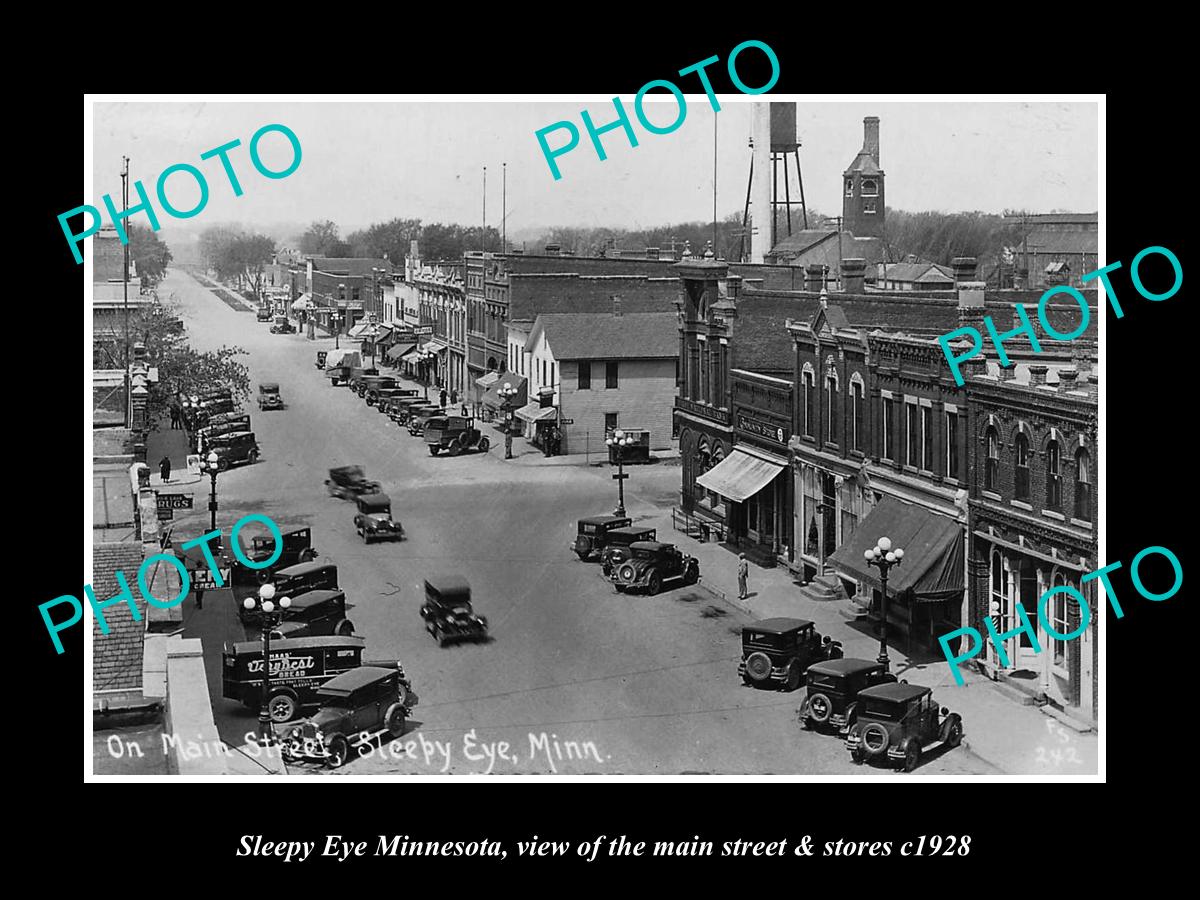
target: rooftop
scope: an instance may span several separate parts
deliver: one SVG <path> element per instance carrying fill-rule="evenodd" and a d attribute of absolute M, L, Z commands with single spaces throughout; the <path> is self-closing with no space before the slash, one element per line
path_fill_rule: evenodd
<path fill-rule="evenodd" d="M 657 359 L 678 357 L 679 348 L 678 320 L 676 314 L 667 312 L 622 314 L 604 313 L 539 314 L 526 345 L 527 349 L 543 333 L 556 359 Z"/>

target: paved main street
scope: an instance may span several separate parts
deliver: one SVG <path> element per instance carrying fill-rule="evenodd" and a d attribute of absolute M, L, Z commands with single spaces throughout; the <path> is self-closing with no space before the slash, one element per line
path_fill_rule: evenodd
<path fill-rule="evenodd" d="M 423 444 L 343 388 L 333 388 L 314 364 L 315 350 L 332 347 L 333 340 L 310 341 L 302 335 L 273 335 L 250 314 L 233 310 L 188 275 L 171 269 L 158 292 L 176 297 L 192 343 L 202 350 L 233 343 L 247 349 L 252 382 L 279 381 L 287 409 L 263 414 L 251 400 L 249 410 L 263 456 L 257 464 L 233 469 L 218 477 L 221 530 L 248 513 L 264 513 L 280 524 L 310 524 L 320 560 L 337 564 L 357 634 L 367 638 L 367 658 L 401 659 L 420 698 L 405 738 L 331 773 L 320 767 L 291 767 L 315 774 L 487 772 L 486 745 L 508 742 L 510 759 L 495 759 L 493 773 L 687 774 L 852 774 L 867 777 L 905 777 L 852 764 L 841 740 L 803 731 L 793 715 L 802 695 L 744 688 L 737 675 L 740 625 L 752 616 L 701 586 L 669 589 L 657 597 L 617 594 L 599 574 L 598 564 L 579 562 L 569 548 L 577 517 L 611 511 L 616 492 L 606 467 L 513 464 L 503 460 L 503 440 L 491 430 L 491 453 L 431 458 Z M 207 594 L 202 611 L 185 601 L 185 636 L 203 638 L 217 725 L 226 741 L 239 746 L 256 724 L 255 715 L 220 696 L 220 644 L 244 637 L 228 590 Z M 418 615 L 423 577 L 439 571 L 460 573 L 471 582 L 476 610 L 489 618 L 492 642 L 439 648 Z M 354 505 L 329 496 L 323 483 L 331 466 L 361 463 L 392 498 L 394 515 L 407 530 L 407 541 L 364 546 L 353 529 Z M 632 518 L 658 523 L 661 540 L 676 540 L 676 534 L 659 523 L 679 494 L 679 468 L 663 464 L 632 468 L 625 500 Z M 974 722 L 966 713 L 967 745 L 926 759 L 917 774 L 1000 774 L 994 756 L 969 748 Z M 177 488 L 196 493 L 195 511 L 176 520 L 177 543 L 207 531 L 207 479 Z M 842 624 L 818 624 L 846 643 L 846 655 L 874 655 L 872 640 Z M 997 695 L 985 701 L 993 716 L 1012 716 L 1026 729 L 1042 717 Z M 934 695 L 955 710 L 955 689 L 945 686 Z M 1048 772 L 1030 762 L 1027 767 L 1002 766 L 1007 772 Z M 568 759 L 567 742 L 576 742 L 584 758 Z"/>

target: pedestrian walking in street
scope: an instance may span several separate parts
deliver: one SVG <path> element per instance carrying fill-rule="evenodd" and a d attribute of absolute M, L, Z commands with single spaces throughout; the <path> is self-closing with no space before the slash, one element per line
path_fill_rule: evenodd
<path fill-rule="evenodd" d="M 447 403 L 447 391 L 443 388 L 440 392 L 439 396 L 440 402 L 440 407 L 445 408 Z"/>
<path fill-rule="evenodd" d="M 168 456 L 164 456 L 160 462 L 160 470 L 161 478 L 164 483 L 170 481 L 171 467 L 171 462 Z"/>
<path fill-rule="evenodd" d="M 459 401 L 458 400 L 458 395 L 457 390 L 451 390 L 450 401 L 451 405 L 457 405 Z"/>
<path fill-rule="evenodd" d="M 748 595 L 747 578 L 748 580 L 748 563 L 745 553 L 740 553 L 737 571 L 739 594 L 739 599 L 746 599 Z"/>
<path fill-rule="evenodd" d="M 197 587 L 194 594 L 195 604 L 197 610 L 202 609 L 202 605 L 204 590 Z"/>

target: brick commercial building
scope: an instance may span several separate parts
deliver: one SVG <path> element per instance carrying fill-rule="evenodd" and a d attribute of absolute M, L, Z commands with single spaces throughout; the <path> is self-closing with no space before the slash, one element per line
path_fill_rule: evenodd
<path fill-rule="evenodd" d="M 615 429 L 644 434 L 649 450 L 664 450 L 672 445 L 672 403 L 675 393 L 679 346 L 676 313 L 624 313 L 617 299 L 608 313 L 539 314 L 523 351 L 528 364 L 530 404 L 515 413 L 524 423 L 526 436 L 542 447 L 547 429 L 559 428 L 562 453 L 606 452 L 604 440 Z"/>

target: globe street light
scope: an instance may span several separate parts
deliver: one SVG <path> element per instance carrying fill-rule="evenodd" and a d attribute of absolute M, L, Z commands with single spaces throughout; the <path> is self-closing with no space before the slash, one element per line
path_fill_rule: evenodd
<path fill-rule="evenodd" d="M 437 354 L 429 349 L 422 349 L 419 353 L 418 358 L 423 369 L 424 393 L 424 400 L 429 401 L 428 389 L 431 380 L 430 371 L 431 364 L 436 360 Z"/>
<path fill-rule="evenodd" d="M 214 531 L 217 529 L 216 520 L 217 508 L 218 510 L 216 487 L 218 473 L 220 469 L 220 461 L 216 452 L 210 450 L 207 456 L 201 463 L 201 470 L 209 475 L 211 482 L 211 489 L 209 505 L 210 515 L 210 530 Z"/>
<path fill-rule="evenodd" d="M 271 631 L 278 626 L 283 617 L 284 611 L 290 607 L 291 601 L 289 597 L 282 597 L 276 606 L 274 599 L 276 591 L 274 584 L 266 583 L 259 588 L 257 601 L 253 596 L 246 597 L 243 602 L 244 608 L 248 611 L 258 610 L 263 647 L 263 675 L 260 702 L 259 723 L 263 746 L 271 746 L 278 743 L 273 729 L 272 712 L 270 705 L 270 639 Z"/>
<path fill-rule="evenodd" d="M 889 569 L 901 564 L 905 551 L 898 547 L 893 548 L 891 540 L 885 536 L 878 539 L 875 547 L 864 551 L 864 557 L 869 565 L 875 566 L 880 572 L 882 589 L 880 653 L 876 660 L 883 665 L 885 671 L 889 669 L 890 664 L 887 652 L 887 585 Z"/>
<path fill-rule="evenodd" d="M 606 445 L 611 448 L 615 448 L 619 473 L 611 477 L 618 481 L 619 495 L 618 507 L 614 510 L 614 515 L 622 517 L 626 515 L 623 493 L 623 482 L 628 477 L 623 471 L 623 449 L 633 443 L 633 439 L 621 429 L 615 429 L 605 441 Z"/>
<path fill-rule="evenodd" d="M 505 414 L 504 422 L 505 438 L 505 459 L 512 459 L 512 431 L 511 427 L 514 407 L 513 399 L 519 391 L 507 381 L 497 389 L 497 393 L 501 400 L 501 407 Z"/>

